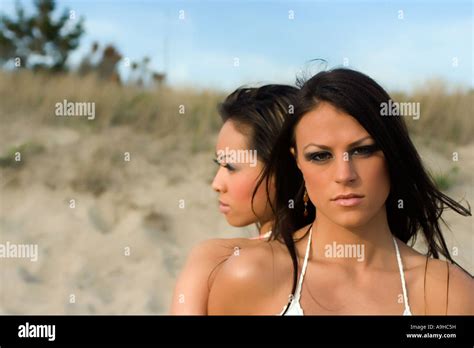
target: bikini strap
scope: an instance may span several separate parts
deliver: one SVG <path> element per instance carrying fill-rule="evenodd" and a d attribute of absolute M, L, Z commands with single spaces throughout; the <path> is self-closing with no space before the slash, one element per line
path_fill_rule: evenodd
<path fill-rule="evenodd" d="M 312 226 L 309 233 L 308 243 L 307 244 L 306 251 L 301 273 L 299 278 L 297 287 L 295 293 L 295 300 L 299 300 L 303 281 L 307 266 L 309 257 L 309 254 L 312 236 Z"/>
<path fill-rule="evenodd" d="M 408 300 L 407 292 L 403 267 L 403 266 L 399 250 L 395 237 L 393 237 L 393 239 L 396 251 L 397 259 L 400 275 L 402 286 L 403 296 L 405 309 L 405 313 L 410 311 Z"/>

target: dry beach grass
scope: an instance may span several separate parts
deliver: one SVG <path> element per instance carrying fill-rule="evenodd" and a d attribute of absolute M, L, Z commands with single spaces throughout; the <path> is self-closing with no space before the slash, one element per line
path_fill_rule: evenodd
<path fill-rule="evenodd" d="M 83 79 L 70 75 L 51 77 L 28 73 L 14 74 L 0 72 L 0 171 L 0 242 L 39 244 L 38 261 L 10 258 L 0 259 L 0 313 L 17 314 L 87 313 L 106 314 L 163 314 L 167 312 L 175 278 L 190 248 L 199 241 L 215 237 L 252 236 L 255 228 L 237 229 L 228 226 L 216 209 L 216 198 L 210 187 L 215 168 L 212 162 L 213 146 L 220 124 L 215 105 L 223 98 L 223 94 L 211 91 L 161 89 L 150 91 L 100 82 L 91 77 Z M 472 183 L 474 145 L 472 139 L 474 124 L 471 120 L 473 91 L 458 90 L 451 92 L 429 85 L 407 97 L 398 93 L 397 97 L 421 102 L 422 115 L 419 121 L 408 121 L 421 154 L 438 182 L 451 197 L 473 201 Z M 456 259 L 470 271 L 474 271 L 472 255 L 473 243 L 472 218 L 464 218 L 448 212 L 446 218 L 453 232 L 446 231 L 449 247 L 458 249 Z M 92 120 L 54 116 L 54 105 L 64 100 L 96 102 L 96 118 Z M 18 150 L 22 155 L 22 162 L 12 160 Z M 452 160 L 452 152 L 460 154 L 457 163 Z M 185 105 L 185 114 L 179 114 L 179 105 Z M 128 152 L 131 160 L 126 162 L 123 155 Z M 71 198 L 75 203 L 75 208 L 70 207 Z M 422 241 L 416 247 L 424 249 Z"/>

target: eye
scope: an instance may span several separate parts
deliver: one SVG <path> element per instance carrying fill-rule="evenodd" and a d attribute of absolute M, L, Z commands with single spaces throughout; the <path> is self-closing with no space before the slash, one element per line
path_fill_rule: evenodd
<path fill-rule="evenodd" d="M 378 151 L 378 147 L 374 144 L 374 145 L 361 146 L 361 147 L 356 148 L 351 151 L 351 155 L 360 156 L 369 156 L 375 152 Z"/>
<path fill-rule="evenodd" d="M 307 161 L 320 162 L 326 161 L 332 157 L 330 153 L 328 152 L 314 152 L 316 153 L 311 153 L 305 154 L 305 157 Z"/>
<path fill-rule="evenodd" d="M 219 166 L 221 166 L 227 169 L 228 171 L 233 172 L 237 169 L 233 166 L 227 163 L 221 162 L 218 159 L 214 158 L 213 161 L 214 162 Z"/>
<path fill-rule="evenodd" d="M 225 168 L 231 172 L 235 171 L 236 168 L 231 165 L 226 163 L 224 166 L 224 168 Z"/>

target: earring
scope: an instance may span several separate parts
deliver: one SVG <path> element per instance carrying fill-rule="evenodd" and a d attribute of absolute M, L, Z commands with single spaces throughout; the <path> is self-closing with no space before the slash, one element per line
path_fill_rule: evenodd
<path fill-rule="evenodd" d="M 307 217 L 308 215 L 307 206 L 309 198 L 306 188 L 305 187 L 304 197 L 303 195 L 304 207 L 304 217 Z"/>

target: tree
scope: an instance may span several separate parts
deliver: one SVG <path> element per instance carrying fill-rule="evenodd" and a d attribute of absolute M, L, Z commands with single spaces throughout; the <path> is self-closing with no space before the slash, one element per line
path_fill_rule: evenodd
<path fill-rule="evenodd" d="M 56 5 L 54 0 L 34 0 L 36 14 L 29 16 L 25 15 L 25 11 L 17 1 L 16 6 L 16 18 L 10 18 L 4 15 L 0 17 L 0 65 L 13 58 L 17 66 L 25 68 L 37 69 L 42 68 L 57 71 L 66 71 L 66 62 L 70 52 L 78 47 L 80 39 L 84 32 L 82 17 L 76 21 L 74 12 L 66 9 L 57 21 L 52 18 Z"/>

